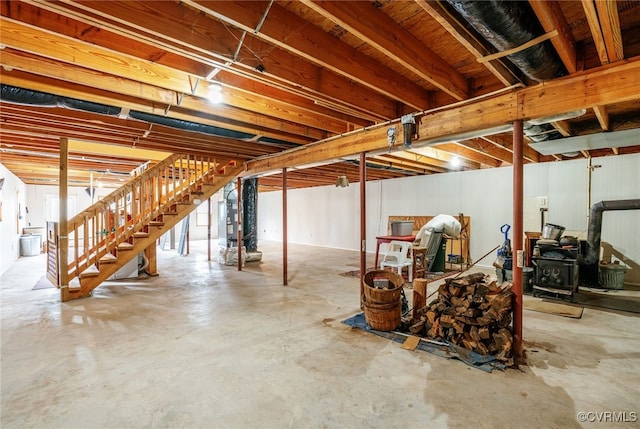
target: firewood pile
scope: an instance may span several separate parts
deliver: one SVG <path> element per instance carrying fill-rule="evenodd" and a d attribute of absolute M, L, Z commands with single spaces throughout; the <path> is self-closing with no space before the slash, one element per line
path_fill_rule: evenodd
<path fill-rule="evenodd" d="M 507 282 L 500 285 L 489 276 L 482 273 L 474 273 L 461 278 L 445 280 L 438 290 L 438 297 L 427 305 L 416 310 L 409 324 L 403 324 L 412 334 L 438 340 L 445 340 L 483 355 L 493 355 L 497 359 L 511 365 L 513 364 L 511 323 L 512 319 L 512 284 Z"/>

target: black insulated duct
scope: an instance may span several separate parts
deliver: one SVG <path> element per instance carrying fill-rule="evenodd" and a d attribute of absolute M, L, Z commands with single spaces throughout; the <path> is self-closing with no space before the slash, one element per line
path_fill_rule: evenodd
<path fill-rule="evenodd" d="M 213 126 L 187 121 L 167 117 L 136 111 L 130 111 L 129 116 L 130 118 L 178 129 L 204 133 L 205 134 L 217 135 L 223 137 L 238 139 L 252 139 L 256 135 L 221 128 Z"/>
<path fill-rule="evenodd" d="M 42 92 L 34 91 L 8 85 L 2 84 L 0 90 L 0 100 L 16 104 L 40 106 L 41 107 L 59 107 L 82 111 L 85 111 L 112 116 L 118 116 L 122 110 L 117 107 L 70 98 Z"/>
<path fill-rule="evenodd" d="M 629 200 L 622 200 L 602 201 L 592 205 L 590 212 L 590 216 L 588 228 L 588 234 L 586 244 L 586 252 L 583 258 L 579 262 L 584 265 L 591 265 L 598 262 L 600 255 L 601 234 L 603 213 L 604 211 L 619 210 L 636 210 L 640 209 L 640 199 L 631 199 Z"/>
<path fill-rule="evenodd" d="M 446 0 L 450 5 L 480 34 L 498 51 L 504 51 L 520 46 L 545 33 L 543 29 L 537 20 L 533 11 L 527 1 L 469 0 Z M 515 65 L 530 79 L 537 82 L 541 82 L 557 78 L 566 74 L 566 69 L 548 40 L 506 57 Z M 564 137 L 550 124 L 533 125 L 525 123 L 523 133 L 534 142 L 558 139 Z"/>
<path fill-rule="evenodd" d="M 257 230 L 257 215 L 258 193 L 258 178 L 248 178 L 243 180 L 242 189 L 243 217 L 242 221 L 244 234 L 243 239 L 243 244 L 245 247 L 247 252 L 256 252 L 258 243 Z"/>
<path fill-rule="evenodd" d="M 59 107 L 112 116 L 119 116 L 122 109 L 118 107 L 95 103 L 72 98 L 1 84 L 0 89 L 0 100 L 8 103 L 46 107 Z M 128 114 L 129 118 L 173 128 L 240 140 L 255 140 L 256 135 L 203 124 L 166 117 L 132 110 Z M 259 143 L 289 148 L 299 146 L 298 144 L 266 137 L 262 137 L 257 140 Z"/>
<path fill-rule="evenodd" d="M 447 0 L 450 5 L 480 34 L 499 51 L 503 51 L 517 47 L 543 34 L 544 31 L 536 19 L 531 18 L 536 16 L 527 1 L 467 0 Z M 541 82 L 553 79 L 566 74 L 566 70 L 562 64 L 549 41 L 548 40 L 518 52 L 507 56 L 526 76 L 535 81 Z"/>

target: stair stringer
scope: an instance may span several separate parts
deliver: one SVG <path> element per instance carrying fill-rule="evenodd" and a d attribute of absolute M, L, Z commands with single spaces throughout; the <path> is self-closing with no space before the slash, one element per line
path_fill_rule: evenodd
<path fill-rule="evenodd" d="M 133 238 L 133 246 L 125 250 L 117 249 L 117 262 L 105 264 L 100 264 L 97 275 L 93 275 L 89 277 L 79 277 L 80 287 L 61 287 L 61 298 L 63 302 L 71 299 L 87 297 L 91 296 L 92 291 L 145 249 L 156 242 L 163 234 L 167 232 L 198 207 L 191 202 L 187 203 L 174 203 L 175 211 L 162 213 L 163 225 L 153 224 L 143 225 L 133 233 L 146 229 L 149 235 L 147 237 Z M 215 176 L 206 183 L 202 184 L 195 198 L 204 200 L 209 198 L 245 169 L 242 165 L 232 170 L 227 167 L 224 176 Z"/>

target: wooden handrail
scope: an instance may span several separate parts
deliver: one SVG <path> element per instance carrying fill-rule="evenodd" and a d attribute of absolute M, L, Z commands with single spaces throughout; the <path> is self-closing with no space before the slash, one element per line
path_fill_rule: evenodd
<path fill-rule="evenodd" d="M 130 241 L 134 233 L 153 220 L 157 219 L 173 205 L 188 202 L 192 190 L 214 173 L 217 167 L 215 160 L 191 155 L 173 154 L 152 167 L 143 171 L 137 170 L 135 175 L 120 187 L 86 209 L 77 214 L 68 221 L 68 235 L 71 246 L 67 268 L 69 280 L 79 276 L 85 270 L 95 264 L 99 264 L 100 259 L 110 253 L 114 253 L 119 245 Z"/>

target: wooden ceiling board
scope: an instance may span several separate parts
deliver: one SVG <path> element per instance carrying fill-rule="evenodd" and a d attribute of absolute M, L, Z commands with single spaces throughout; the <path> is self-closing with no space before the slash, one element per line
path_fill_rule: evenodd
<path fill-rule="evenodd" d="M 288 1 L 114 1 L 110 2 L 19 0 L 0 3 L 2 24 L 0 84 L 122 108 L 122 119 L 71 109 L 18 106 L 3 100 L 0 111 L 0 160 L 26 183 L 56 183 L 55 157 L 60 137 L 73 137 L 119 145 L 198 154 L 214 154 L 223 162 L 233 161 L 256 165 L 330 164 L 291 171 L 290 180 L 296 187 L 334 184 L 341 170 L 355 184 L 359 172 L 357 163 L 335 163 L 335 159 L 368 149 L 368 180 L 375 180 L 452 171 L 444 162 L 454 156 L 463 158 L 466 168 L 491 168 L 512 163 L 512 134 L 440 144 L 441 156 L 416 158 L 382 153 L 387 147 L 386 127 L 394 126 L 401 131 L 400 116 L 425 109 L 427 114 L 418 120 L 418 139 L 458 134 L 517 118 L 516 113 L 537 117 L 565 105 L 564 112 L 588 99 L 587 114 L 555 124 L 565 137 L 640 127 L 640 94 L 634 88 L 636 65 L 640 56 L 640 1 L 619 1 L 603 16 L 591 15 L 591 25 L 604 31 L 598 50 L 581 0 L 563 0 L 554 4 L 577 43 L 553 46 L 570 59 L 575 49 L 575 75 L 568 85 L 556 79 L 540 85 L 522 80 L 523 73 L 506 59 L 484 63 L 478 60 L 495 51 L 469 24 L 459 20 L 446 1 L 371 1 L 324 3 L 320 0 Z M 253 135 L 249 139 L 231 139 L 187 129 L 175 129 L 127 117 L 131 110 Z M 120 171 L 131 161 L 116 156 L 112 159 L 88 160 L 74 159 L 74 181 L 109 162 Z M 204 100 L 209 81 L 221 83 L 228 99 L 220 106 Z M 639 146 L 586 152 L 579 156 L 613 156 L 639 152 Z M 624 60 L 609 56 L 613 70 L 632 70 L 608 75 L 601 56 L 602 48 L 624 54 Z M 508 90 L 521 95 L 494 95 L 493 101 L 475 98 L 501 90 L 521 80 L 529 87 Z M 567 157 L 541 156 L 526 146 L 524 162 L 548 162 Z M 277 188 L 278 175 L 263 177 L 260 189 Z M 362 25 L 337 12 L 347 8 L 371 25 Z M 412 48 L 415 55 L 402 57 L 399 45 Z M 429 71 L 430 64 L 450 71 L 443 74 Z M 301 146 L 294 152 L 282 152 L 295 145 Z M 597 81 L 597 93 L 589 88 Z"/>

